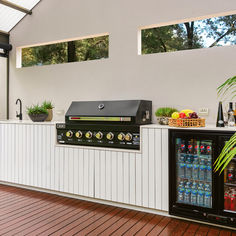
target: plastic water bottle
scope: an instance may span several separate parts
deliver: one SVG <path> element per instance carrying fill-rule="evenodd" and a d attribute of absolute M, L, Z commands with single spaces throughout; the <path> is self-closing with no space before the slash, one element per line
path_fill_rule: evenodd
<path fill-rule="evenodd" d="M 198 180 L 199 178 L 199 166 L 198 162 L 199 164 L 199 160 L 198 156 L 194 156 L 192 168 L 192 176 L 193 180 Z"/>
<path fill-rule="evenodd" d="M 186 165 L 185 162 L 186 154 L 182 153 L 181 152 L 180 157 L 178 164 L 178 176 L 181 178 L 185 178 L 185 169 Z"/>
<path fill-rule="evenodd" d="M 184 196 L 184 203 L 188 204 L 192 203 L 190 202 L 191 198 L 190 200 L 191 196 L 191 190 L 192 189 L 189 188 L 185 189 Z"/>
<path fill-rule="evenodd" d="M 199 180 L 204 181 L 205 181 L 205 174 L 206 166 L 204 165 L 200 165 L 199 168 Z"/>
<path fill-rule="evenodd" d="M 205 207 L 210 208 L 212 207 L 212 193 L 208 191 L 206 193 L 205 191 L 204 205 Z"/>
<path fill-rule="evenodd" d="M 193 155 L 189 154 L 187 154 L 186 160 L 185 175 L 186 178 L 191 179 L 192 177 L 192 159 Z"/>
<path fill-rule="evenodd" d="M 202 183 L 201 182 L 198 186 L 197 201 L 197 205 L 200 206 L 204 206 L 204 187 Z"/>
<path fill-rule="evenodd" d="M 199 164 L 199 159 L 198 155 L 193 155 L 193 164 Z"/>
<path fill-rule="evenodd" d="M 185 178 L 185 168 L 186 164 L 184 163 L 178 163 L 178 176 L 181 178 Z"/>
<path fill-rule="evenodd" d="M 180 203 L 183 203 L 184 201 L 184 196 L 185 190 L 182 186 L 182 188 L 179 188 L 178 191 L 177 201 Z"/>
<path fill-rule="evenodd" d="M 191 204 L 193 205 L 197 205 L 197 184 L 195 181 L 192 185 L 191 190 Z"/>
<path fill-rule="evenodd" d="M 205 165 L 205 157 L 201 155 L 199 158 L 199 164 L 201 165 Z"/>
<path fill-rule="evenodd" d="M 206 181 L 207 181 L 211 182 L 212 180 L 212 167 L 208 165 L 206 168 Z"/>

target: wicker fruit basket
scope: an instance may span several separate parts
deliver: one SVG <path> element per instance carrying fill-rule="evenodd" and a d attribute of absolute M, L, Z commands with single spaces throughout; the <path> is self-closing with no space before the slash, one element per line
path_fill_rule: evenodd
<path fill-rule="evenodd" d="M 169 126 L 174 127 L 190 128 L 191 127 L 205 127 L 205 118 L 186 119 L 180 119 L 182 118 L 176 119 L 174 119 L 170 118 L 169 121 Z"/>

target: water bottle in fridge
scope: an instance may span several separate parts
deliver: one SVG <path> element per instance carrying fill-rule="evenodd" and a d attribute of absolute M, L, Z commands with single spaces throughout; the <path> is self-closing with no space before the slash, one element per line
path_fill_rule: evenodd
<path fill-rule="evenodd" d="M 184 198 L 184 203 L 188 204 L 192 203 L 190 202 L 191 198 L 190 200 L 191 196 L 191 189 L 189 188 L 186 189 L 185 187 Z"/>
<path fill-rule="evenodd" d="M 183 178 L 185 178 L 185 168 L 186 164 L 181 162 L 179 162 L 178 165 L 178 177 Z"/>
<path fill-rule="evenodd" d="M 199 160 L 198 156 L 196 157 L 194 157 L 192 168 L 192 176 L 193 180 L 198 180 L 199 178 L 199 166 L 198 162 L 199 164 Z"/>
<path fill-rule="evenodd" d="M 189 180 L 185 185 L 184 199 L 184 203 L 189 204 L 191 203 L 191 183 Z"/>
<path fill-rule="evenodd" d="M 184 201 L 184 195 L 185 189 L 182 187 L 183 188 L 179 188 L 178 191 L 177 201 L 180 203 L 183 203 Z"/>
<path fill-rule="evenodd" d="M 186 161 L 185 176 L 186 178 L 191 179 L 192 177 L 192 159 L 193 155 L 191 154 L 187 154 Z"/>
<path fill-rule="evenodd" d="M 198 186 L 197 201 L 197 205 L 200 206 L 204 206 L 204 193 L 205 195 L 204 191 L 204 187 L 202 183 L 201 182 Z"/>
<path fill-rule="evenodd" d="M 211 182 L 212 180 L 212 169 L 211 165 L 207 165 L 206 168 L 206 181 L 207 181 Z"/>
<path fill-rule="evenodd" d="M 204 181 L 205 181 L 205 176 L 206 166 L 204 165 L 200 165 L 199 168 L 199 180 Z"/>
<path fill-rule="evenodd" d="M 207 183 L 205 186 L 205 193 L 204 202 L 204 206 L 210 208 L 212 207 L 212 195 L 210 187 Z"/>
<path fill-rule="evenodd" d="M 193 205 L 197 205 L 197 183 L 195 182 L 193 182 L 191 189 L 191 204 Z"/>

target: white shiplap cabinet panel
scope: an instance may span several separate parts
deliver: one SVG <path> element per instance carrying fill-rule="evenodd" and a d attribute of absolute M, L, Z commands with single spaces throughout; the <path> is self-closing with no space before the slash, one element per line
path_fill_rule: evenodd
<path fill-rule="evenodd" d="M 162 129 L 156 129 L 142 128 L 142 153 L 124 152 L 96 151 L 95 166 L 95 197 L 98 198 L 114 201 L 161 210 L 167 210 L 168 196 L 168 154 L 165 154 L 168 142 L 168 132 L 164 133 L 164 137 L 162 137 Z M 163 151 L 162 144 L 163 142 L 165 146 Z"/>
<path fill-rule="evenodd" d="M 168 158 L 168 153 L 169 149 L 168 144 L 168 129 L 162 129 L 162 144 L 161 142 L 162 150 L 162 187 L 161 191 L 162 195 L 162 210 L 164 211 L 168 211 L 169 207 L 169 183 L 168 185 L 169 180 L 168 163 L 169 163 Z"/>
<path fill-rule="evenodd" d="M 9 182 L 42 188 L 101 199 L 128 204 L 146 207 L 166 211 L 168 211 L 168 129 L 142 128 L 142 149 L 141 153 L 117 151 L 97 149 L 90 149 L 75 147 L 55 146 L 55 127 L 51 125 L 29 124 L 0 124 L 0 180 Z"/>

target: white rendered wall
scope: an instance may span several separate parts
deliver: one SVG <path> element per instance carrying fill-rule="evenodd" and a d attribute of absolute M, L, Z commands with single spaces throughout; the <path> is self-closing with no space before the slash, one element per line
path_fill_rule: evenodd
<path fill-rule="evenodd" d="M 0 57 L 0 119 L 6 119 L 6 90 L 7 86 L 6 83 L 7 77 L 6 73 L 7 69 L 7 59 L 2 57 Z"/>
<path fill-rule="evenodd" d="M 164 1 L 156 0 L 121 0 L 117 1 L 111 0 L 42 0 L 33 11 L 32 16 L 25 17 L 11 32 L 10 40 L 13 45 L 10 64 L 10 117 L 15 118 L 15 101 L 18 97 L 23 99 L 24 106 L 40 102 L 44 99 L 52 100 L 55 104 L 57 110 L 66 110 L 72 100 L 148 99 L 152 100 L 154 111 L 157 107 L 166 105 L 181 108 L 191 108 L 208 107 L 210 111 L 209 121 L 215 122 L 217 107 L 216 87 L 226 79 L 235 75 L 236 61 L 236 46 L 231 46 L 215 48 L 147 55 L 138 55 L 138 28 L 153 24 L 161 24 L 174 23 L 214 15 L 236 13 L 236 0 L 207 0 L 203 1 L 185 0 L 176 1 L 168 0 Z M 16 69 L 16 48 L 29 45 L 92 35 L 103 33 L 110 33 L 110 46 L 109 59 L 48 66 L 22 68 Z M 63 116 L 56 116 L 55 119 L 63 119 Z"/>

